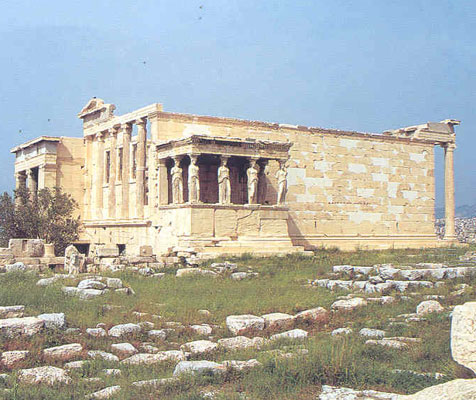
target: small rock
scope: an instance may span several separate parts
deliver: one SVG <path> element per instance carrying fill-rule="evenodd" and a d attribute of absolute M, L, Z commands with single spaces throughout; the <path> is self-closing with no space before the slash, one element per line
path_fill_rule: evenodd
<path fill-rule="evenodd" d="M 331 309 L 339 311 L 348 311 L 367 305 L 367 301 L 364 299 L 359 297 L 355 297 L 347 300 L 339 300 L 335 302 L 331 305 Z"/>
<path fill-rule="evenodd" d="M 0 307 L 0 319 L 7 318 L 19 318 L 23 317 L 24 313 L 25 306 L 23 305 L 17 305 L 13 306 L 4 306 Z"/>
<path fill-rule="evenodd" d="M 83 360 L 78 360 L 80 361 L 74 361 L 64 364 L 64 368 L 69 369 L 80 369 L 84 367 L 85 366 L 87 362 Z"/>
<path fill-rule="evenodd" d="M 0 334 L 8 337 L 25 336 L 31 336 L 35 335 L 39 333 L 43 330 L 44 326 L 44 321 L 40 319 L 33 317 L 26 317 L 22 318 L 14 318 L 0 319 Z"/>
<path fill-rule="evenodd" d="M 434 300 L 428 300 L 422 302 L 417 306 L 416 311 L 417 315 L 424 315 L 432 313 L 438 313 L 444 311 L 444 309 L 438 301 Z"/>
<path fill-rule="evenodd" d="M 175 350 L 171 350 L 167 351 L 163 351 L 153 354 L 142 353 L 136 354 L 132 356 L 121 361 L 122 364 L 139 365 L 151 365 L 162 362 L 169 361 L 181 361 L 186 359 L 184 352 Z"/>
<path fill-rule="evenodd" d="M 205 317 L 209 317 L 211 316 L 211 312 L 207 310 L 203 309 L 202 310 L 198 310 L 198 314 Z"/>
<path fill-rule="evenodd" d="M 347 335 L 353 333 L 353 330 L 350 328 L 349 328 L 344 327 L 335 329 L 331 332 L 331 336 Z"/>
<path fill-rule="evenodd" d="M 65 314 L 63 313 L 45 313 L 47 314 L 42 314 L 37 316 L 37 318 L 45 322 L 45 327 L 48 329 L 65 329 L 66 327 L 66 323 Z"/>
<path fill-rule="evenodd" d="M 256 344 L 252 339 L 242 336 L 235 336 L 235 337 L 220 339 L 218 341 L 218 345 L 228 350 L 233 350 L 251 348 L 256 346 Z"/>
<path fill-rule="evenodd" d="M 208 340 L 199 340 L 195 341 L 189 342 L 181 346 L 181 350 L 184 351 L 188 351 L 192 353 L 192 355 L 199 355 L 211 352 L 215 350 L 218 346 L 217 344 Z"/>
<path fill-rule="evenodd" d="M 231 315 L 226 318 L 226 326 L 233 334 L 238 335 L 254 330 L 263 330 L 265 322 L 263 318 L 257 316 L 251 315 Z"/>
<path fill-rule="evenodd" d="M 94 359 L 98 358 L 99 359 L 110 362 L 119 362 L 119 358 L 116 356 L 110 353 L 104 351 L 96 350 L 92 350 L 87 352 L 87 354 L 89 358 Z"/>
<path fill-rule="evenodd" d="M 271 313 L 260 316 L 264 319 L 265 329 L 288 329 L 292 327 L 294 323 L 294 319 L 291 315 L 283 313 Z"/>
<path fill-rule="evenodd" d="M 118 369 L 105 369 L 101 371 L 108 376 L 121 376 L 122 374 L 122 370 Z"/>
<path fill-rule="evenodd" d="M 17 262 L 13 264 L 5 265 L 5 270 L 7 273 L 18 272 L 26 272 L 27 270 L 27 268 L 23 262 Z"/>
<path fill-rule="evenodd" d="M 294 316 L 294 319 L 298 322 L 305 322 L 312 323 L 323 322 L 327 321 L 328 317 L 328 312 L 325 308 L 321 307 L 317 307 L 317 308 L 310 309 L 302 311 L 298 313 Z"/>
<path fill-rule="evenodd" d="M 255 359 L 251 359 L 247 361 L 227 360 L 222 362 L 222 365 L 228 369 L 239 371 L 247 370 L 250 369 L 258 367 L 262 365 L 260 362 Z"/>
<path fill-rule="evenodd" d="M 108 335 L 114 337 L 121 337 L 140 333 L 142 330 L 139 324 L 127 323 L 127 324 L 123 324 L 117 325 L 113 327 L 108 331 Z"/>
<path fill-rule="evenodd" d="M 7 351 L 2 353 L 0 360 L 0 364 L 9 369 L 16 367 L 29 356 L 29 351 L 25 350 L 18 350 L 14 351 Z"/>
<path fill-rule="evenodd" d="M 102 290 L 106 288 L 105 284 L 99 281 L 92 279 L 86 279 L 81 281 L 80 281 L 78 285 L 77 286 L 78 289 L 93 289 Z"/>
<path fill-rule="evenodd" d="M 272 335 L 270 339 L 274 340 L 283 339 L 303 339 L 307 337 L 309 333 L 301 329 L 294 329 L 292 330 Z"/>
<path fill-rule="evenodd" d="M 226 369 L 226 367 L 222 365 L 215 362 L 202 360 L 204 361 L 182 361 L 178 363 L 172 375 L 177 376 L 183 374 L 210 374 L 214 375 L 216 374 L 223 373 Z"/>
<path fill-rule="evenodd" d="M 69 361 L 79 356 L 82 352 L 83 348 L 81 344 L 78 343 L 68 344 L 49 348 L 42 350 L 45 357 L 55 360 L 65 361 Z"/>
<path fill-rule="evenodd" d="M 108 288 L 115 289 L 119 289 L 123 287 L 123 283 L 121 279 L 117 278 L 106 278 L 106 285 Z"/>
<path fill-rule="evenodd" d="M 40 367 L 20 370 L 18 373 L 18 379 L 22 382 L 28 384 L 45 384 L 49 385 L 62 384 L 67 384 L 71 382 L 71 379 L 68 375 L 66 371 L 60 368 L 55 367 L 51 366 L 44 366 Z"/>
<path fill-rule="evenodd" d="M 108 387 L 99 391 L 95 392 L 88 396 L 89 399 L 98 399 L 96 400 L 105 399 L 109 399 L 113 397 L 115 395 L 120 392 L 121 388 L 121 387 L 117 385 L 115 386 Z"/>
<path fill-rule="evenodd" d="M 151 330 L 147 332 L 148 337 L 152 339 L 165 340 L 167 339 L 168 333 L 169 330 L 165 329 L 162 329 L 158 330 Z"/>
<path fill-rule="evenodd" d="M 385 335 L 385 331 L 377 329 L 362 328 L 359 332 L 360 335 L 366 337 L 370 337 L 383 338 Z"/>
<path fill-rule="evenodd" d="M 211 334 L 212 333 L 212 329 L 210 325 L 206 324 L 202 324 L 200 325 L 191 325 L 190 328 L 192 330 L 197 334 L 207 336 Z"/>
<path fill-rule="evenodd" d="M 87 328 L 86 331 L 87 334 L 93 337 L 104 337 L 108 334 L 107 333 L 103 328 Z"/>
<path fill-rule="evenodd" d="M 120 343 L 118 344 L 113 344 L 112 343 L 111 348 L 114 352 L 120 356 L 124 357 L 128 357 L 138 353 L 138 351 L 132 344 L 128 343 Z"/>

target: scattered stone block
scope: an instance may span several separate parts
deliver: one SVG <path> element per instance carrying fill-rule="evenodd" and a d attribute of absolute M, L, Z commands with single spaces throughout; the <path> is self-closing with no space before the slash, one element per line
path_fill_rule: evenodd
<path fill-rule="evenodd" d="M 51 366 L 44 366 L 40 367 L 20 370 L 18 373 L 18 378 L 22 383 L 31 384 L 44 384 L 48 385 L 63 384 L 69 384 L 71 380 L 66 371 L 60 368 L 55 367 Z"/>
<path fill-rule="evenodd" d="M 44 321 L 45 327 L 48 329 L 65 329 L 66 327 L 66 321 L 65 314 L 63 313 L 46 313 L 44 314 L 38 315 L 38 319 Z"/>
<path fill-rule="evenodd" d="M 43 351 L 44 356 L 51 359 L 61 361 L 69 361 L 81 355 L 83 349 L 81 344 L 77 343 L 72 343 L 74 344 L 69 344 L 58 346 L 53 347 L 45 349 Z"/>
<path fill-rule="evenodd" d="M 264 319 L 260 317 L 252 315 L 231 315 L 226 318 L 226 326 L 233 334 L 238 335 L 249 332 L 255 330 L 263 330 L 265 323 Z"/>
<path fill-rule="evenodd" d="M 0 319 L 7 318 L 19 318 L 23 317 L 24 313 L 25 306 L 23 305 L 18 305 L 14 306 L 4 306 L 0 307 Z"/>
<path fill-rule="evenodd" d="M 451 332 L 451 350 L 452 356 L 455 361 L 476 373 L 476 302 L 468 302 L 466 303 L 455 307 L 452 313 Z"/>
<path fill-rule="evenodd" d="M 209 374 L 213 375 L 218 374 L 225 372 L 226 367 L 222 365 L 215 362 L 202 360 L 204 361 L 182 361 L 177 364 L 173 373 L 174 376 L 178 376 L 184 374 L 190 374 L 194 375 Z"/>
<path fill-rule="evenodd" d="M 444 311 L 444 309 L 438 301 L 434 300 L 427 300 L 422 302 L 417 306 L 416 311 L 417 315 L 426 315 L 432 313 L 438 313 Z"/>
<path fill-rule="evenodd" d="M 0 319 L 0 334 L 8 337 L 25 336 L 32 336 L 41 332 L 44 328 L 44 321 L 40 319 L 33 317 L 26 317 L 22 318 L 14 318 Z"/>

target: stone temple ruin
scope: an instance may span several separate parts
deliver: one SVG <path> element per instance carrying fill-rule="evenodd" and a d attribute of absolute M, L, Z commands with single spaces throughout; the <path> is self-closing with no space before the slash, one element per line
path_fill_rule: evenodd
<path fill-rule="evenodd" d="M 59 186 L 71 194 L 78 203 L 83 226 L 80 239 L 75 245 L 83 253 L 115 257 L 120 254 L 141 257 L 162 257 L 192 254 L 211 255 L 251 253 L 264 254 L 299 252 L 333 245 L 342 249 L 437 246 L 455 243 L 453 156 L 455 145 L 454 127 L 459 121 L 445 120 L 374 134 L 253 121 L 165 112 L 160 104 L 153 104 L 123 115 L 114 115 L 115 106 L 93 97 L 78 115 L 83 122 L 83 138 L 42 136 L 14 148 L 16 187 L 25 186 L 33 193 L 41 188 Z M 445 148 L 446 230 L 444 240 L 439 240 L 435 234 L 434 221 L 435 184 L 434 171 L 434 145 Z"/>

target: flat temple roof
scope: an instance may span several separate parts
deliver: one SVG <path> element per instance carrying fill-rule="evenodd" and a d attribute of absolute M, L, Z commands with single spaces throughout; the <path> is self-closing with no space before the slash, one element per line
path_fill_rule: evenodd
<path fill-rule="evenodd" d="M 49 142 L 58 142 L 62 139 L 59 137 L 45 136 L 41 136 L 26 142 L 15 147 L 10 150 L 11 153 L 15 153 L 21 150 L 29 147 L 33 145 L 44 141 Z"/>

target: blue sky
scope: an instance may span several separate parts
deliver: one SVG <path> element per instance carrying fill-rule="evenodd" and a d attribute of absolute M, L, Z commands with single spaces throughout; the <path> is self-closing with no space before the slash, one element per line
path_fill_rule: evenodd
<path fill-rule="evenodd" d="M 476 2 L 463 0 L 444 1 L 440 0 L 360 0 L 355 2 L 335 0 L 260 0 L 165 0 L 105 1 L 1 0 L 0 5 L 0 118 L 1 162 L 0 191 L 13 189 L 13 157 L 8 150 L 19 143 L 41 135 L 81 136 L 81 124 L 75 115 L 93 95 L 117 105 L 117 113 L 127 112 L 154 102 L 163 103 L 166 111 L 223 116 L 372 132 L 449 118 L 463 120 L 457 131 L 457 150 L 455 156 L 457 205 L 476 203 L 476 116 L 474 112 L 476 87 Z M 437 202 L 441 206 L 443 198 L 442 151 L 437 151 Z"/>

